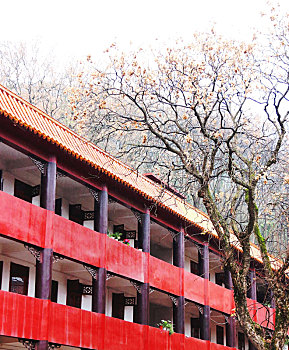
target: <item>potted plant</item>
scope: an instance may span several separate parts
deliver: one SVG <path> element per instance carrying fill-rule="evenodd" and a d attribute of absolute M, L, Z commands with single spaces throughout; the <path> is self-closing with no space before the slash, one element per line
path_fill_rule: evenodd
<path fill-rule="evenodd" d="M 122 237 L 122 233 L 118 232 L 113 232 L 115 233 L 108 233 L 108 237 L 112 238 L 118 241 L 122 242 L 127 245 L 130 245 L 130 243 L 129 239 L 124 239 L 123 241 Z"/>
<path fill-rule="evenodd" d="M 169 335 L 172 335 L 174 333 L 173 326 L 172 322 L 169 320 L 161 320 L 161 321 L 158 325 L 158 327 L 162 330 L 164 330 L 169 331 Z"/>

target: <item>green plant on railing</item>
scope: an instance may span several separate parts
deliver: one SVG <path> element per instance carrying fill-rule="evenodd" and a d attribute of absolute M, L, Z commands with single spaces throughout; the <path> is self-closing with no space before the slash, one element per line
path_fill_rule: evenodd
<path fill-rule="evenodd" d="M 169 320 L 161 320 L 161 321 L 158 325 L 159 328 L 163 330 L 169 331 L 169 335 L 172 335 L 174 333 L 173 326 L 172 322 Z"/>
<path fill-rule="evenodd" d="M 119 241 L 123 240 L 121 238 L 122 234 L 118 232 L 113 232 L 115 233 L 108 233 L 108 237 L 115 239 Z"/>
<path fill-rule="evenodd" d="M 108 237 L 112 238 L 125 244 L 129 246 L 130 244 L 130 243 L 129 239 L 122 239 L 122 233 L 118 232 L 110 233 L 108 231 Z"/>

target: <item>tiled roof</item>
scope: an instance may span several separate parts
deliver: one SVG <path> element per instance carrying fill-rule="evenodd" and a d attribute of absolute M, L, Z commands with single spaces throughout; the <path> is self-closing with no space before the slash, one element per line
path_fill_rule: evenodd
<path fill-rule="evenodd" d="M 98 147 L 77 134 L 6 88 L 0 85 L 0 111 L 5 117 L 9 118 L 14 122 L 38 135 L 49 142 L 56 145 L 68 153 L 111 177 L 144 196 L 145 198 L 157 203 L 171 212 L 199 227 L 201 231 L 210 232 L 216 236 L 213 227 L 207 215 L 165 189 L 151 180 L 137 173 L 135 170 L 116 159 Z"/>

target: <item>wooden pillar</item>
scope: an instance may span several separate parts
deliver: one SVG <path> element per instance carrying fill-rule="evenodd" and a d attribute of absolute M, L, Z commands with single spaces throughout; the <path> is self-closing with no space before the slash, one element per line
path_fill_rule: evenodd
<path fill-rule="evenodd" d="M 173 303 L 173 319 L 174 329 L 176 333 L 179 333 L 184 334 L 184 320 L 185 316 L 184 301 L 184 297 L 182 296 L 178 296 L 175 303 Z M 173 264 L 178 267 L 180 268 L 184 268 L 184 233 L 182 229 L 181 229 L 174 238 L 173 241 Z M 180 283 L 183 283 L 183 280 L 181 278 Z M 179 289 L 183 290 L 183 288 Z"/>
<path fill-rule="evenodd" d="M 37 341 L 36 344 L 36 350 L 47 350 L 48 348 L 48 341 L 46 340 L 39 340 L 41 341 Z"/>
<path fill-rule="evenodd" d="M 230 316 L 228 319 L 228 321 L 226 323 L 226 346 L 235 348 L 236 344 L 236 327 L 235 318 L 234 316 Z M 232 280 L 230 271 L 226 268 L 224 269 L 225 277 L 225 286 L 227 289 L 232 290 L 233 288 Z"/>
<path fill-rule="evenodd" d="M 179 296 L 177 297 L 176 298 L 176 303 L 173 303 L 173 317 L 174 331 L 177 333 L 184 334 L 185 328 L 184 324 L 185 314 L 185 307 L 184 296 Z"/>
<path fill-rule="evenodd" d="M 98 200 L 95 200 L 95 205 L 94 209 L 95 213 L 94 226 L 94 230 L 100 233 L 107 234 L 108 226 L 108 192 L 106 186 L 104 186 L 102 190 L 98 192 Z"/>
<path fill-rule="evenodd" d="M 3 191 L 3 172 L 4 171 L 0 170 L 0 190 Z"/>
<path fill-rule="evenodd" d="M 138 222 L 138 236 L 139 248 L 140 248 L 145 252 L 149 253 L 150 251 L 150 215 L 149 210 L 146 210 L 146 212 L 140 214 L 140 222 Z"/>
<path fill-rule="evenodd" d="M 40 260 L 36 260 L 36 270 L 35 293 L 35 297 L 40 299 L 51 300 L 52 267 L 53 261 L 53 250 L 50 248 L 45 248 L 40 251 Z M 57 168 L 56 159 L 52 158 L 51 160 L 47 162 L 45 174 L 41 174 L 41 188 L 40 203 L 41 207 L 53 212 L 55 211 L 56 185 L 56 174 Z M 41 340 L 36 343 L 36 350 L 48 350 L 48 340 Z"/>
<path fill-rule="evenodd" d="M 45 248 L 40 250 L 40 256 L 39 260 L 36 260 L 36 271 L 35 294 L 36 297 L 42 299 L 49 300 L 51 296 L 52 267 L 53 259 L 53 250 L 50 248 Z M 52 158 L 51 161 L 47 162 L 46 169 L 45 173 L 41 175 L 41 196 L 40 201 L 41 207 L 54 212 L 55 206 L 56 180 L 56 171 L 57 167 L 55 158 Z"/>
<path fill-rule="evenodd" d="M 208 243 L 204 243 L 204 245 L 198 250 L 199 266 L 199 275 L 205 279 L 205 284 L 208 284 L 209 276 L 209 248 Z M 210 340 L 210 306 L 208 305 L 204 305 L 203 310 L 203 312 L 200 317 L 200 324 L 201 328 L 200 329 L 200 333 L 201 339 L 206 340 Z M 208 293 L 208 288 L 205 288 L 205 293 Z M 206 300 L 208 296 L 206 294 L 205 296 L 205 300 Z"/>
<path fill-rule="evenodd" d="M 48 162 L 47 161 L 46 172 L 43 174 L 41 174 L 41 190 L 40 205 L 41 207 L 54 212 L 55 210 L 55 204 L 56 182 L 56 175 L 57 167 L 55 159 L 52 160 Z"/>
<path fill-rule="evenodd" d="M 92 311 L 98 313 L 105 314 L 106 294 L 106 279 L 107 273 L 105 268 L 97 268 L 96 273 L 96 274 L 92 279 Z"/>
<path fill-rule="evenodd" d="M 203 308 L 203 312 L 200 316 L 200 335 L 201 339 L 206 340 L 210 340 L 210 306 L 208 305 L 204 305 Z"/>
<path fill-rule="evenodd" d="M 199 249 L 198 250 L 198 258 L 199 274 L 202 278 L 207 279 L 209 279 L 209 250 L 208 243 L 206 243 Z"/>
<path fill-rule="evenodd" d="M 140 284 L 139 289 L 137 292 L 137 303 L 134 310 L 134 322 L 144 325 L 149 325 L 149 284 L 147 283 L 144 283 Z"/>
<path fill-rule="evenodd" d="M 178 267 L 180 268 L 184 268 L 184 232 L 181 230 L 176 236 L 173 240 L 173 264 Z"/>

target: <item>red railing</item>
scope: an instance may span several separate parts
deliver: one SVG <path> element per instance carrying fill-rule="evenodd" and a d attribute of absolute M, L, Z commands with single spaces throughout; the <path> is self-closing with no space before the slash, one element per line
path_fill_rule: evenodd
<path fill-rule="evenodd" d="M 10 195 L 0 190 L 0 234 L 27 243 L 42 247 L 52 248 L 57 253 L 84 263 L 99 267 L 104 267 L 117 274 L 143 282 L 148 282 L 154 287 L 176 295 L 183 295 L 188 299 L 203 305 L 206 304 L 219 311 L 230 314 L 233 307 L 232 292 L 191 273 L 183 270 L 140 251 L 109 238 L 107 236 L 84 227 L 62 217 Z M 263 325 L 267 315 L 264 308 L 258 308 L 257 315 L 251 306 L 251 313 L 255 320 Z M 271 316 L 269 328 L 271 328 L 274 320 Z M 248 298 L 248 303 L 252 306 L 253 301 Z"/>
<path fill-rule="evenodd" d="M 47 340 L 50 342 L 70 346 L 93 349 L 104 350 L 192 350 L 202 349 L 223 350 L 230 348 L 221 346 L 205 341 L 193 338 L 188 338 L 180 334 L 169 335 L 169 333 L 156 328 L 140 325 L 99 314 L 75 308 L 8 292 L 0 291 L 0 335 L 37 340 Z"/>

